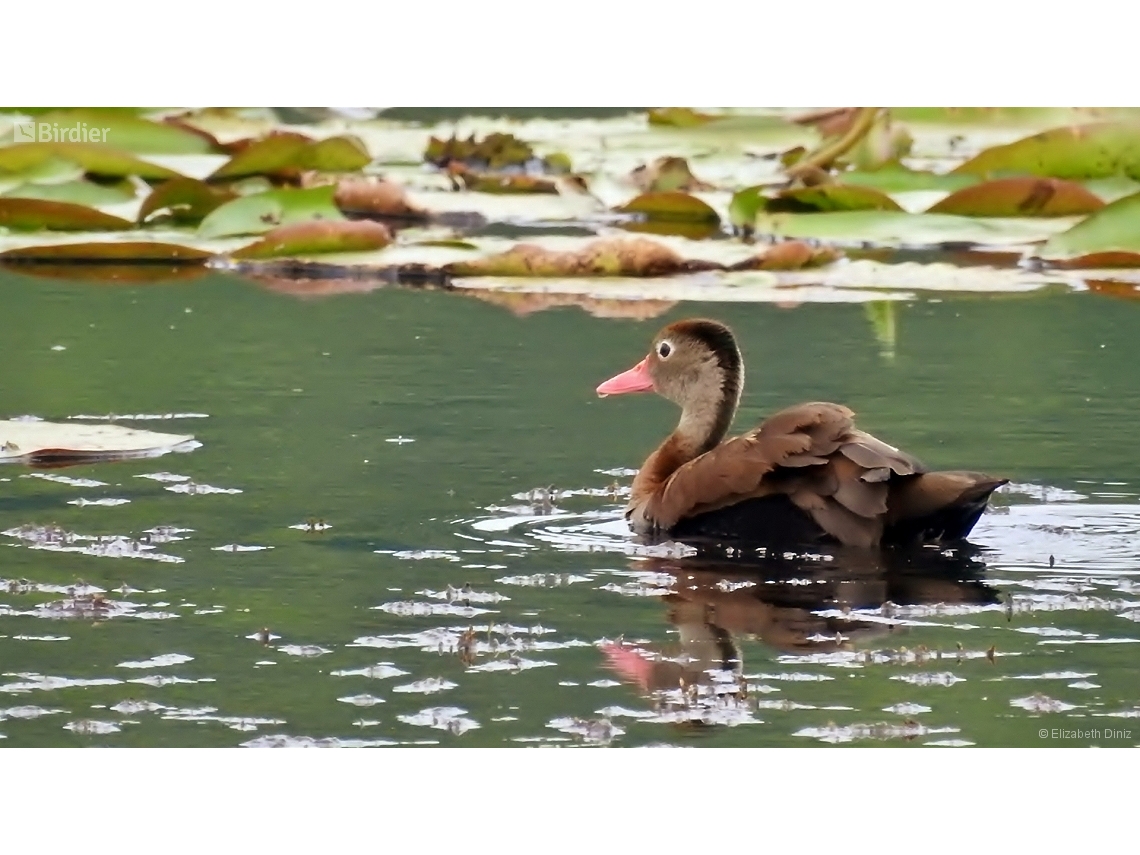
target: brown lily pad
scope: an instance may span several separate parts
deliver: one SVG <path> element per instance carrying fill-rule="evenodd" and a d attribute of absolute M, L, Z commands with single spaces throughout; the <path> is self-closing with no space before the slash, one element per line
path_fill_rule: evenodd
<path fill-rule="evenodd" d="M 651 192 L 642 194 L 614 210 L 621 213 L 642 215 L 647 220 L 719 224 L 720 218 L 716 211 L 705 202 L 689 194 L 677 191 L 668 192 Z"/>
<path fill-rule="evenodd" d="M 478 192 L 501 194 L 555 194 L 559 192 L 556 182 L 544 176 L 519 173 L 479 173 L 459 162 L 453 162 L 447 166 L 447 173 L 455 189 L 463 189 Z"/>
<path fill-rule="evenodd" d="M 177 223 L 195 225 L 201 222 L 209 213 L 237 196 L 232 190 L 212 186 L 202 181 L 191 178 L 179 178 L 164 182 L 153 190 L 141 206 L 138 215 L 138 222 L 143 223 L 157 213 L 164 211 L 168 213 L 173 221 Z"/>
<path fill-rule="evenodd" d="M 812 245 L 804 241 L 791 240 L 773 244 L 762 253 L 731 266 L 730 270 L 755 270 L 786 271 L 823 266 L 843 257 L 843 252 L 835 247 L 824 245 Z"/>
<path fill-rule="evenodd" d="M 1110 280 L 1087 280 L 1086 283 L 1090 290 L 1101 295 L 1128 300 L 1140 300 L 1140 285 Z"/>
<path fill-rule="evenodd" d="M 232 258 L 243 259 L 254 259 L 338 252 L 368 251 L 382 249 L 392 242 L 391 232 L 383 224 L 368 220 L 353 221 L 310 221 L 281 226 L 270 231 L 256 242 L 231 253 Z"/>
<path fill-rule="evenodd" d="M 571 170 L 570 160 L 565 154 L 555 153 L 539 159 L 530 145 L 512 134 L 492 133 L 480 140 L 473 133 L 468 139 L 460 139 L 454 136 L 448 139 L 430 138 L 424 154 L 424 161 L 445 169 L 453 164 L 462 164 L 478 173 L 520 170 L 526 167 L 537 167 L 548 173 L 565 173 Z"/>
<path fill-rule="evenodd" d="M 650 277 L 723 268 L 714 262 L 684 259 L 670 248 L 647 239 L 599 239 L 575 251 L 556 251 L 532 244 L 521 244 L 506 252 L 482 258 L 448 264 L 443 267 L 444 273 L 456 277 L 490 276 L 509 277 Z"/>
<path fill-rule="evenodd" d="M 57 280 L 98 282 L 110 285 L 127 285 L 145 283 L 149 284 L 189 280 L 205 275 L 209 269 L 203 264 L 190 264 L 151 262 L 114 263 L 103 261 L 28 262 L 24 261 L 13 261 L 0 257 L 0 267 L 34 277 Z"/>
<path fill-rule="evenodd" d="M 83 205 L 38 199 L 12 198 L 0 198 L 0 226 L 21 231 L 53 230 L 62 231 L 100 231 L 123 230 L 133 228 L 132 222 Z"/>
<path fill-rule="evenodd" d="M 144 263 L 150 262 L 169 263 L 202 264 L 213 255 L 209 252 L 176 244 L 142 241 L 109 242 L 74 243 L 15 248 L 0 253 L 0 259 L 10 262 L 118 262 L 126 261 Z"/>
<path fill-rule="evenodd" d="M 1063 269 L 1101 269 L 1124 268 L 1140 268 L 1140 252 L 1118 251 L 1105 251 L 1092 253 L 1069 259 L 1064 259 L 1051 262 L 1049 266 Z"/>
<path fill-rule="evenodd" d="M 401 185 L 388 180 L 362 177 L 344 179 L 337 183 L 333 201 L 342 213 L 351 216 L 384 218 L 415 221 L 422 221 L 428 219 L 428 213 L 410 201 L 405 190 Z"/>
<path fill-rule="evenodd" d="M 1013 217 L 1026 216 L 1049 217 L 1087 214 L 1104 207 L 1104 201 L 1083 186 L 1074 182 L 1052 178 L 1038 178 L 1025 176 L 993 180 L 970 186 L 956 191 L 929 208 L 927 212 L 983 217 Z"/>
<path fill-rule="evenodd" d="M 664 156 L 658 158 L 650 164 L 638 166 L 632 171 L 630 178 L 641 192 L 661 192 L 682 191 L 689 192 L 714 189 L 712 185 L 702 181 L 694 176 L 685 157 Z"/>

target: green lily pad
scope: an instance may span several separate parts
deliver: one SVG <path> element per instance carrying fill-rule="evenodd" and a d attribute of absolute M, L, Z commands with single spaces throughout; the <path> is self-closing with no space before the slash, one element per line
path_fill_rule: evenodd
<path fill-rule="evenodd" d="M 720 117 L 699 112 L 691 108 L 677 107 L 651 109 L 648 114 L 648 121 L 650 125 L 685 128 L 700 126 L 716 120 Z"/>
<path fill-rule="evenodd" d="M 1021 174 L 1070 179 L 1089 179 L 1120 175 L 1140 180 L 1140 123 L 1103 122 L 1085 125 L 1056 128 L 1007 144 L 984 150 L 955 169 L 954 173 L 996 177 Z"/>
<path fill-rule="evenodd" d="M 187 224 L 197 224 L 218 207 L 235 198 L 237 194 L 230 189 L 215 187 L 193 178 L 178 178 L 163 183 L 156 187 L 144 201 L 139 211 L 137 220 L 141 223 L 160 211 L 166 211 L 176 223 Z"/>
<path fill-rule="evenodd" d="M 1026 177 L 1015 177 L 984 182 L 957 191 L 928 209 L 928 213 L 940 213 L 979 217 L 1041 217 L 1072 216 L 1090 213 L 1104 207 L 1103 201 L 1080 184 L 1059 179 Z"/>
<path fill-rule="evenodd" d="M 36 199 L 63 202 L 96 207 L 104 205 L 120 204 L 132 200 L 135 196 L 135 188 L 130 182 L 125 180 L 110 184 L 102 184 L 82 179 L 56 183 L 25 183 L 5 191 L 1 196 L 13 198 Z"/>
<path fill-rule="evenodd" d="M 0 201 L 0 226 L 23 231 L 49 230 L 70 231 L 97 231 L 120 230 L 132 228 L 133 224 L 126 220 L 83 205 L 37 199 L 2 197 Z"/>
<path fill-rule="evenodd" d="M 250 234 L 264 234 L 278 226 L 313 220 L 338 221 L 345 219 L 334 203 L 335 184 L 305 189 L 280 189 L 237 198 L 218 207 L 203 219 L 198 228 L 199 236 L 205 238 Z"/>
<path fill-rule="evenodd" d="M 104 145 L 88 143 L 72 143 L 30 142 L 0 147 L 0 178 L 6 173 L 22 176 L 46 168 L 53 168 L 50 162 L 62 160 L 78 164 L 85 172 L 108 177 L 125 177 L 133 175 L 145 179 L 166 179 L 180 177 L 176 171 L 137 158 L 130 154 Z"/>
<path fill-rule="evenodd" d="M 650 220 L 693 222 L 718 224 L 721 218 L 712 207 L 703 201 L 687 193 L 676 191 L 664 191 L 644 193 L 614 210 L 620 213 L 639 214 Z"/>
<path fill-rule="evenodd" d="M 1064 218 L 974 218 L 943 214 L 913 214 L 900 211 L 840 211 L 824 213 L 759 213 L 754 224 L 755 231 L 759 234 L 822 239 L 842 244 L 931 245 L 954 243 L 985 245 L 1017 245 L 1042 241 L 1067 228 L 1072 221 Z"/>
<path fill-rule="evenodd" d="M 135 241 L 72 243 L 15 248 L 0 253 L 0 260 L 30 262 L 34 261 L 109 262 L 127 261 L 132 262 L 203 263 L 213 255 L 209 252 L 176 244 L 144 241 Z"/>
<path fill-rule="evenodd" d="M 294 223 L 275 228 L 258 241 L 231 253 L 232 258 L 245 259 L 256 259 L 338 252 L 368 251 L 382 249 L 392 242 L 391 232 L 383 224 L 366 220 L 356 221 L 311 221 Z"/>
<path fill-rule="evenodd" d="M 171 154 L 198 154 L 213 153 L 220 150 L 208 135 L 190 130 L 172 123 L 157 122 L 120 112 L 112 113 L 96 109 L 54 110 L 35 117 L 37 140 L 44 141 L 103 143 L 121 151 L 136 153 Z M 51 139 L 44 139 L 44 133 L 52 134 Z"/>
<path fill-rule="evenodd" d="M 430 138 L 423 156 L 424 161 L 443 168 L 454 163 L 460 163 L 478 172 L 498 172 L 534 164 L 541 166 L 546 172 L 562 173 L 571 171 L 571 161 L 566 153 L 557 153 L 538 159 L 531 145 L 513 135 L 495 132 L 488 134 L 480 141 L 473 133 L 468 139 L 461 139 L 454 136 L 448 139 Z"/>
<path fill-rule="evenodd" d="M 841 174 L 844 185 L 869 187 L 888 193 L 938 190 L 952 192 L 977 183 L 982 179 L 978 176 L 952 173 L 943 174 L 914 170 L 901 166 L 895 165 L 872 171 L 854 170 Z"/>
<path fill-rule="evenodd" d="M 643 164 L 633 170 L 630 177 L 636 186 L 644 192 L 666 192 L 677 191 L 688 192 L 713 189 L 713 187 L 697 178 L 691 171 L 688 161 L 684 157 L 664 156 L 656 159 L 648 165 Z"/>
<path fill-rule="evenodd" d="M 1041 249 L 1040 256 L 1047 259 L 1075 258 L 1096 253 L 1140 253 L 1140 192 L 1112 202 L 1065 231 L 1051 238 Z"/>
<path fill-rule="evenodd" d="M 264 175 L 282 178 L 297 177 L 302 171 L 313 170 L 323 172 L 355 172 L 372 161 L 362 141 L 354 137 L 341 136 L 315 141 L 299 133 L 275 133 L 258 140 L 252 141 L 208 177 L 209 181 L 239 178 L 256 175 Z"/>
<path fill-rule="evenodd" d="M 870 187 L 840 184 L 825 184 L 817 186 L 792 188 L 780 191 L 775 197 L 765 200 L 764 207 L 767 211 L 810 212 L 849 211 L 902 211 L 901 207 L 885 193 Z"/>

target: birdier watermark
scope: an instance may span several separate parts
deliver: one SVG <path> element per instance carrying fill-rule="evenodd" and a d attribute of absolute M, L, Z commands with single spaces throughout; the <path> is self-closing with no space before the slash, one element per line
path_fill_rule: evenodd
<path fill-rule="evenodd" d="M 1132 740 L 1132 733 L 1130 729 L 1105 728 L 1089 728 L 1081 729 L 1059 728 L 1040 728 L 1037 735 L 1042 739 L 1067 740 Z"/>
<path fill-rule="evenodd" d="M 42 142 L 107 143 L 110 128 L 91 126 L 84 122 L 60 124 L 56 122 L 38 122 L 31 120 L 15 122 L 13 126 L 13 140 L 17 143 Z"/>

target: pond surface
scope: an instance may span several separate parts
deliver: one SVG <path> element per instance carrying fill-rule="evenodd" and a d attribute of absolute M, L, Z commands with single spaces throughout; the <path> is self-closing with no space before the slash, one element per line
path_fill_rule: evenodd
<path fill-rule="evenodd" d="M 1132 745 L 1140 743 L 1140 460 L 1135 452 L 1137 305 L 1092 293 L 953 296 L 887 305 L 682 304 L 647 322 L 595 318 L 571 306 L 520 317 L 456 293 L 388 289 L 305 301 L 217 273 L 192 282 L 113 286 L 0 274 L 0 418 L 178 414 L 168 421 L 117 419 L 140 428 L 195 434 L 201 448 L 154 459 L 35 471 L 13 464 L 0 470 L 0 745 L 214 746 L 308 744 L 799 746 L 841 742 L 899 745 Z M 879 556 L 859 552 L 794 556 L 752 565 L 687 556 L 682 549 L 638 547 L 619 516 L 632 471 L 673 425 L 673 406 L 652 396 L 596 400 L 595 384 L 636 362 L 660 323 L 703 314 L 734 326 L 749 368 L 738 431 L 781 405 L 831 399 L 854 407 L 863 427 L 940 468 L 971 468 L 1011 478 L 975 531 L 977 550 Z M 1055 728 L 1097 735 L 1040 737 Z M 895 335 L 883 344 L 883 310 Z"/>

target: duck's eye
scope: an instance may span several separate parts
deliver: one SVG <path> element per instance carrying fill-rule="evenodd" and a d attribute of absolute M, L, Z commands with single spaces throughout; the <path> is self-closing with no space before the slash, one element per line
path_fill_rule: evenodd
<path fill-rule="evenodd" d="M 672 352 L 672 345 L 667 341 L 663 341 L 658 344 L 657 353 L 660 358 L 665 359 L 669 357 Z"/>

